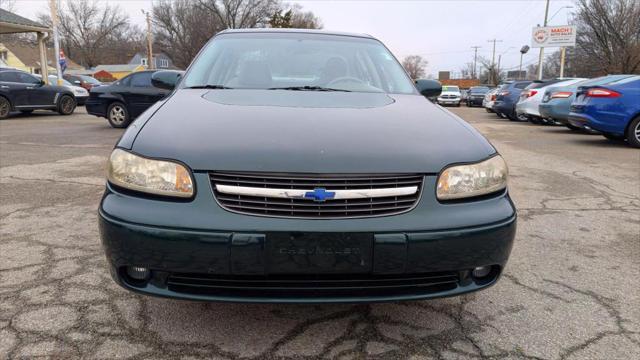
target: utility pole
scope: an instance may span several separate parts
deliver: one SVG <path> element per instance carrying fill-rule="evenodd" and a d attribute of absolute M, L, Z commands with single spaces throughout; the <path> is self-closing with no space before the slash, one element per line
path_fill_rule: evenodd
<path fill-rule="evenodd" d="M 60 54 L 59 39 L 58 26 L 59 22 L 57 4 L 57 0 L 50 0 L 50 7 L 52 23 L 52 28 L 54 44 L 54 53 L 56 66 L 57 76 L 57 84 L 58 86 L 62 85 L 62 72 L 60 62 Z M 41 74 L 43 81 L 48 84 L 48 63 L 44 66 L 47 70 L 47 74 Z"/>
<path fill-rule="evenodd" d="M 472 46 L 471 48 L 475 49 L 474 50 L 474 58 L 473 69 L 472 78 L 475 79 L 476 79 L 476 72 L 477 66 L 476 68 L 477 60 L 477 54 L 478 48 L 482 48 L 479 46 Z"/>
<path fill-rule="evenodd" d="M 538 80 L 542 80 L 543 71 L 542 67 L 543 65 L 544 51 L 544 47 L 542 47 L 541 46 L 539 55 L 538 72 Z M 546 0 L 545 16 L 544 21 L 544 25 L 542 26 L 546 27 L 547 25 L 548 14 L 549 10 L 549 6 L 550 0 Z"/>
<path fill-rule="evenodd" d="M 490 70 L 489 75 L 489 82 L 494 85 L 496 85 L 495 83 L 494 74 L 493 74 L 495 70 L 495 58 L 496 42 L 502 42 L 502 40 L 498 40 L 494 38 L 495 39 L 488 40 L 488 42 L 492 42 L 493 44 L 492 58 Z"/>
<path fill-rule="evenodd" d="M 142 9 L 143 14 L 147 15 L 146 16 L 147 28 L 146 38 L 147 36 L 147 68 L 150 69 L 155 69 L 155 64 L 153 60 L 152 40 L 151 23 L 150 13 L 143 10 Z"/>

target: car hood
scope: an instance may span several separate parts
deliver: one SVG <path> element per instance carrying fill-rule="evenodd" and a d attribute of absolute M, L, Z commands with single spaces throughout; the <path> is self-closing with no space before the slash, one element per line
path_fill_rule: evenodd
<path fill-rule="evenodd" d="M 394 173 L 403 172 L 436 173 L 449 164 L 480 161 L 495 153 L 495 149 L 467 123 L 419 95 L 395 95 L 364 93 L 261 90 L 208 90 L 182 89 L 174 92 L 145 123 L 134 122 L 130 130 L 138 134 L 124 134 L 123 139 L 135 139 L 132 144 L 126 144 L 131 140 L 121 141 L 120 145 L 144 156 L 180 160 L 195 170 L 253 171 L 320 173 Z"/>

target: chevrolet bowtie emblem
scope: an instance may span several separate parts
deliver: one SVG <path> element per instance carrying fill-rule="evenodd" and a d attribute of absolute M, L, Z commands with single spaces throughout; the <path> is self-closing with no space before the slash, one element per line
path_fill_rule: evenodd
<path fill-rule="evenodd" d="M 336 193 L 334 192 L 326 191 L 326 189 L 322 188 L 316 188 L 312 191 L 307 192 L 303 195 L 305 199 L 311 199 L 317 202 L 323 202 L 327 200 L 328 199 L 332 199 L 334 198 Z"/>

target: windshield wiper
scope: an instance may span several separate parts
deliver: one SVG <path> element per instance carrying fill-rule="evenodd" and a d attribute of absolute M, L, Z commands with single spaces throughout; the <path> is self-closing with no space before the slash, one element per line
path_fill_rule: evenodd
<path fill-rule="evenodd" d="M 352 92 L 349 90 L 339 89 L 323 87 L 319 86 L 291 86 L 287 87 L 275 87 L 267 89 L 269 90 L 284 90 L 305 91 L 331 91 Z"/>
<path fill-rule="evenodd" d="M 206 84 L 208 85 L 197 85 L 186 87 L 184 88 L 189 89 L 232 89 L 232 88 L 222 85 Z"/>

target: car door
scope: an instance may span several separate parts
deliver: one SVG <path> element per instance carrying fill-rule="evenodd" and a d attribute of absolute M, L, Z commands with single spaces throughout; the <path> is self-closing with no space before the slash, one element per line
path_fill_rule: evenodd
<path fill-rule="evenodd" d="M 54 87 L 44 84 L 39 78 L 27 73 L 19 73 L 18 76 L 22 83 L 26 84 L 26 88 L 28 92 L 28 99 L 29 105 L 39 107 L 50 107 L 55 105 L 57 91 Z"/>
<path fill-rule="evenodd" d="M 20 73 L 16 71 L 4 71 L 0 73 L 0 88 L 4 94 L 6 91 L 10 100 L 14 107 L 23 107 L 29 105 L 29 101 L 28 98 L 29 92 L 27 88 L 28 84 L 21 82 L 19 76 Z"/>
<path fill-rule="evenodd" d="M 153 87 L 151 83 L 151 76 L 154 72 L 139 72 L 141 73 L 136 73 L 131 76 L 130 91 L 128 96 L 129 100 L 131 116 L 134 118 L 138 116 L 157 101 L 161 99 L 166 95 L 167 91 Z"/>

